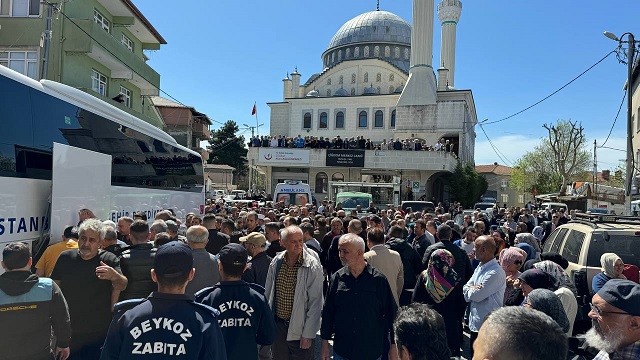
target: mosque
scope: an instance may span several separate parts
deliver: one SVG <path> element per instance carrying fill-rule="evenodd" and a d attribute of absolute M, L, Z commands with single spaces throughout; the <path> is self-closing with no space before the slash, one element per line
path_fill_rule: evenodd
<path fill-rule="evenodd" d="M 381 203 L 398 202 L 410 198 L 443 201 L 449 198 L 446 175 L 454 171 L 458 161 L 474 164 L 476 110 L 471 90 L 455 88 L 456 27 L 462 11 L 461 0 L 442 0 L 437 7 L 437 14 L 441 27 L 441 48 L 437 71 L 432 63 L 435 14 L 434 0 L 413 0 L 413 26 L 395 14 L 377 9 L 357 16 L 340 27 L 321 56 L 322 71 L 312 75 L 303 83 L 297 69 L 283 80 L 281 101 L 270 102 L 270 136 L 335 139 L 347 139 L 361 136 L 376 145 L 369 150 L 349 149 L 254 147 L 249 149 L 248 158 L 250 166 L 264 175 L 266 192 L 272 193 L 277 183 L 295 179 L 310 184 L 317 200 L 334 197 L 337 186 L 342 184 L 371 185 L 366 191 L 375 192 Z M 390 139 L 422 143 L 423 151 L 390 150 L 386 144 Z M 429 148 L 439 143 L 447 143 L 446 151 L 423 150 Z"/>

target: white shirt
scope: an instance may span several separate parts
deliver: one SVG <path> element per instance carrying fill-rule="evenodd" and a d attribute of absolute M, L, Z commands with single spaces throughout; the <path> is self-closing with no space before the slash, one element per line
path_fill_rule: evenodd
<path fill-rule="evenodd" d="M 463 292 L 465 300 L 470 303 L 469 325 L 469 329 L 474 332 L 478 332 L 486 317 L 494 310 L 502 307 L 503 303 L 506 286 L 506 274 L 494 258 L 491 261 L 478 265 L 468 283 L 464 285 Z M 478 288 L 473 288 L 477 285 L 482 285 Z"/>

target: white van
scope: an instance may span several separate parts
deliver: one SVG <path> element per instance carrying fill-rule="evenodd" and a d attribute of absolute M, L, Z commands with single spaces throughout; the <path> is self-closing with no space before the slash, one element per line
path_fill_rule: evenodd
<path fill-rule="evenodd" d="M 543 202 L 539 208 L 543 210 L 549 207 L 553 210 L 557 210 L 564 209 L 565 213 L 569 213 L 567 212 L 568 208 L 567 205 L 563 203 L 553 202 Z"/>
<path fill-rule="evenodd" d="M 309 184 L 294 180 L 288 180 L 283 183 L 280 183 L 276 185 L 274 193 L 275 194 L 274 199 L 275 202 L 284 202 L 285 206 L 294 205 L 303 206 L 308 203 L 312 203 L 312 195 Z"/>

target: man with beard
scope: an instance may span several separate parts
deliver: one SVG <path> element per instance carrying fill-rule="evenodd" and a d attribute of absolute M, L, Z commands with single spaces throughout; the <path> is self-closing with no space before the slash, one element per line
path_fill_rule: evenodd
<path fill-rule="evenodd" d="M 589 315 L 592 320 L 593 327 L 586 333 L 586 341 L 589 346 L 596 348 L 600 351 L 594 360 L 628 360 L 640 358 L 640 285 L 628 280 L 612 279 L 605 284 L 593 297 Z"/>

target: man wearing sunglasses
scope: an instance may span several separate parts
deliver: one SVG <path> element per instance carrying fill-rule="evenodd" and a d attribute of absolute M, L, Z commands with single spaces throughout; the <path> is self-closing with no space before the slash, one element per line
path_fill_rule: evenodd
<path fill-rule="evenodd" d="M 612 279 L 606 283 L 598 293 L 593 297 L 589 316 L 592 320 L 593 327 L 586 333 L 586 343 L 600 351 L 594 360 L 621 360 L 640 359 L 640 285 L 628 280 Z"/>

